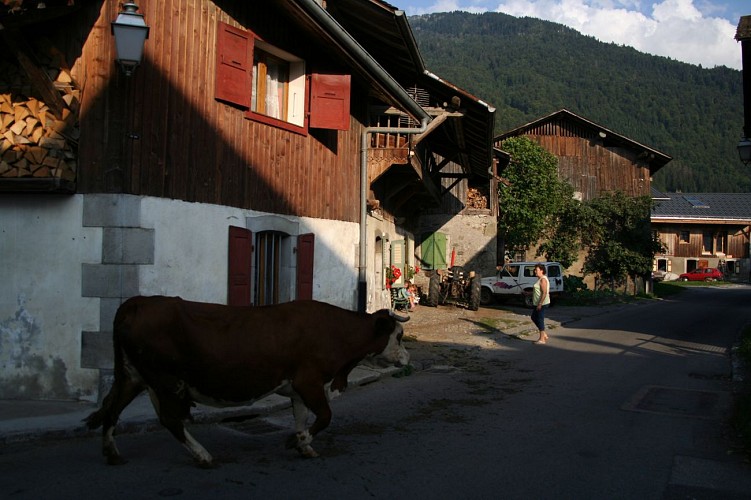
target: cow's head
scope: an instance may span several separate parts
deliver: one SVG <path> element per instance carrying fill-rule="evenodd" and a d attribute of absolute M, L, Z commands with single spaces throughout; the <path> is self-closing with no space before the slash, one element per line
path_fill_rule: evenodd
<path fill-rule="evenodd" d="M 382 352 L 375 354 L 373 360 L 379 363 L 384 363 L 393 364 L 397 366 L 405 366 L 409 363 L 410 355 L 404 347 L 402 342 L 404 331 L 401 323 L 408 321 L 409 317 L 396 315 L 394 312 L 387 309 L 383 309 L 374 313 L 375 321 L 375 335 L 377 338 L 388 335 L 388 342 Z"/>

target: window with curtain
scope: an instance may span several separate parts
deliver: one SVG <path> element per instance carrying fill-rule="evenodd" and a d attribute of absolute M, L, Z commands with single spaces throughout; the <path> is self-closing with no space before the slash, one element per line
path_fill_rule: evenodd
<path fill-rule="evenodd" d="M 257 48 L 254 52 L 253 70 L 252 74 L 253 78 L 251 94 L 251 111 L 281 120 L 287 121 L 288 97 L 288 86 L 290 70 L 290 63 Z"/>

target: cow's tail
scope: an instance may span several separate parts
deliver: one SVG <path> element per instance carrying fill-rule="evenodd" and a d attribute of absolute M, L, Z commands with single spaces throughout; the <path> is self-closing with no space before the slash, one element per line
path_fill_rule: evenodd
<path fill-rule="evenodd" d="M 124 354 L 121 345 L 120 335 L 123 327 L 122 306 L 117 312 L 115 317 L 113 331 L 114 372 L 114 380 L 110 390 L 103 400 L 100 408 L 88 416 L 84 420 L 88 429 L 93 430 L 101 427 L 106 419 L 112 415 L 112 406 L 119 398 L 124 376 L 126 376 L 124 362 Z"/>

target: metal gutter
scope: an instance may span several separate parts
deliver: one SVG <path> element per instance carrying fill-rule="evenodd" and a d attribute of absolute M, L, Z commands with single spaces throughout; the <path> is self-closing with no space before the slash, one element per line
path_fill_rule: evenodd
<path fill-rule="evenodd" d="M 352 55 L 361 66 L 376 78 L 404 109 L 409 114 L 420 121 L 420 127 L 409 129 L 386 127 L 366 127 L 361 135 L 360 168 L 360 222 L 358 276 L 357 295 L 357 311 L 363 313 L 367 311 L 367 196 L 368 192 L 367 179 L 367 151 L 369 147 L 369 135 L 373 133 L 385 133 L 418 134 L 424 132 L 431 119 L 430 115 L 408 95 L 406 91 L 337 21 L 314 0 L 293 0 L 307 16 L 318 24 L 326 29 L 326 34 L 345 52 Z"/>

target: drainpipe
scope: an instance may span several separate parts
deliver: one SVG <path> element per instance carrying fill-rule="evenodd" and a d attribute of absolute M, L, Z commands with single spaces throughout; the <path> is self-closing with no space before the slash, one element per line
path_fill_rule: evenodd
<path fill-rule="evenodd" d="M 358 312 L 365 313 L 367 309 L 367 202 L 368 190 L 367 167 L 367 152 L 369 148 L 369 134 L 376 133 L 419 134 L 424 132 L 427 128 L 430 118 L 426 116 L 422 118 L 419 128 L 375 127 L 366 127 L 361 136 L 360 165 L 360 227 L 359 250 L 358 277 Z"/>
<path fill-rule="evenodd" d="M 358 270 L 358 312 L 365 313 L 367 306 L 367 254 L 366 250 L 367 234 L 366 228 L 367 216 L 367 164 L 368 136 L 372 133 L 418 134 L 425 131 L 431 118 L 426 112 L 386 70 L 315 0 L 293 0 L 292 3 L 300 7 L 300 11 L 320 26 L 325 28 L 323 35 L 349 55 L 354 63 L 373 78 L 375 84 L 385 91 L 407 114 L 420 121 L 420 127 L 408 129 L 385 127 L 369 127 L 364 129 L 361 139 L 360 181 L 360 242 Z M 395 16 L 398 20 L 403 15 L 403 11 L 396 11 Z"/>

